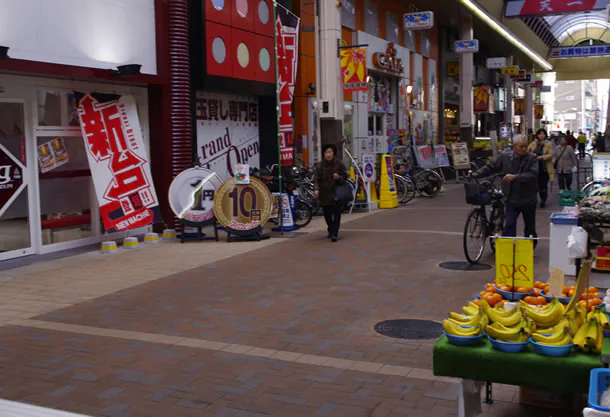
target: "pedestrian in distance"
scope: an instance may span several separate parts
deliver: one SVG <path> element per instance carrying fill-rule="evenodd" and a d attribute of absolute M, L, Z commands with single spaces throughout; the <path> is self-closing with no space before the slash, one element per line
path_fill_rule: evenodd
<path fill-rule="evenodd" d="M 513 139 L 513 149 L 502 153 L 495 159 L 471 175 L 475 178 L 481 178 L 496 174 L 503 174 L 502 190 L 504 195 L 506 220 L 502 236 L 516 237 L 517 217 L 522 214 L 525 225 L 524 233 L 526 237 L 537 237 L 536 228 L 536 214 L 538 195 L 538 173 L 539 163 L 535 154 L 528 152 L 528 140 L 526 135 L 518 134 Z"/>
<path fill-rule="evenodd" d="M 584 159 L 585 155 L 587 140 L 587 138 L 585 134 L 581 131 L 579 131 L 579 135 L 577 139 L 578 144 L 579 156 L 580 159 Z"/>
<path fill-rule="evenodd" d="M 335 242 L 337 241 L 340 227 L 342 203 L 335 200 L 335 194 L 336 188 L 340 185 L 345 185 L 347 178 L 347 170 L 344 164 L 336 158 L 337 150 L 336 146 L 332 145 L 323 145 L 323 159 L 316 170 L 315 177 L 315 194 L 319 197 L 320 205 L 323 210 L 324 216 L 328 229 L 328 238 Z"/>
<path fill-rule="evenodd" d="M 604 134 L 603 136 L 602 132 L 598 132 L 597 135 L 594 145 L 595 147 L 595 151 L 598 152 L 602 153 L 606 152 L 605 139 Z"/>
<path fill-rule="evenodd" d="M 539 163 L 538 170 L 538 176 L 539 182 L 538 187 L 541 203 L 540 202 L 541 209 L 545 207 L 548 196 L 548 186 L 549 180 L 553 181 L 555 176 L 555 171 L 553 163 L 553 148 L 548 138 L 547 132 L 543 129 L 539 129 L 536 133 L 534 140 L 528 147 L 528 152 L 536 154 Z"/>
<path fill-rule="evenodd" d="M 571 132 L 570 130 L 567 130 L 566 135 L 566 137 L 568 145 L 572 147 L 573 149 L 577 149 L 577 140 Z"/>
<path fill-rule="evenodd" d="M 576 168 L 578 163 L 574 149 L 568 145 L 565 137 L 561 139 L 560 146 L 555 149 L 553 158 L 555 170 L 557 174 L 559 186 L 560 190 L 571 189 L 574 168 Z"/>

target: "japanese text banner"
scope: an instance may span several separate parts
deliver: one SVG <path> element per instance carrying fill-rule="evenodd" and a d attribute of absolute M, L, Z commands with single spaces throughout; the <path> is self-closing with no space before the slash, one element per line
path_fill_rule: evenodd
<path fill-rule="evenodd" d="M 142 227 L 161 220 L 160 210 L 150 171 L 150 166 L 141 131 L 134 97 L 102 94 L 84 94 L 75 92 L 78 103 L 78 111 L 85 147 L 104 226 L 107 233 Z"/>
<path fill-rule="evenodd" d="M 585 11 L 605 9 L 610 2 L 610 0 L 573 0 L 569 1 L 563 0 L 508 0 L 506 4 L 506 17 L 541 15 L 549 15 L 571 13 L 576 13 Z"/>
<path fill-rule="evenodd" d="M 276 10 L 277 15 L 276 24 L 277 62 L 278 73 L 277 84 L 279 107 L 279 125 L 281 166 L 292 166 L 294 157 L 294 139 L 292 105 L 296 80 L 298 63 L 299 27 L 300 19 L 277 3 Z"/>
<path fill-rule="evenodd" d="M 514 101 L 514 115 L 525 115 L 525 99 L 521 98 L 515 98 Z"/>
<path fill-rule="evenodd" d="M 536 104 L 535 107 L 535 120 L 540 120 L 543 118 L 544 114 L 544 105 L 540 104 Z"/>
<path fill-rule="evenodd" d="M 479 86 L 473 87 L 474 105 L 474 112 L 488 112 L 490 109 L 490 90 L 489 86 Z"/>
<path fill-rule="evenodd" d="M 366 48 L 363 47 L 359 48 L 346 48 L 341 50 L 340 55 L 340 61 L 344 87 L 344 91 L 368 91 L 367 76 L 366 58 L 367 54 Z"/>

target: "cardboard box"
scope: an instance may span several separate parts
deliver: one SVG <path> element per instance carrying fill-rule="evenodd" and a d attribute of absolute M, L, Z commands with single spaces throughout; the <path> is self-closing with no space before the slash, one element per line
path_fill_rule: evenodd
<path fill-rule="evenodd" d="M 610 270 L 610 258 L 598 257 L 595 262 L 595 269 L 602 270 Z"/>
<path fill-rule="evenodd" d="M 520 387 L 520 403 L 523 404 L 542 407 L 563 409 L 566 406 L 562 395 L 541 389 L 525 387 Z"/>

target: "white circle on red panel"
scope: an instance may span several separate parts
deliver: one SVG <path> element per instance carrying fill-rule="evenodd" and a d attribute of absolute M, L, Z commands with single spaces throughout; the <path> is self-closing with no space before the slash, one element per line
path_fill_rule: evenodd
<path fill-rule="evenodd" d="M 212 45 L 212 54 L 214 59 L 217 63 L 221 64 L 225 61 L 226 57 L 226 48 L 225 43 L 223 39 L 219 37 L 217 37 L 213 40 Z"/>
<path fill-rule="evenodd" d="M 265 0 L 261 0 L 259 3 L 258 8 L 258 17 L 262 24 L 266 24 L 269 22 L 269 18 L 270 14 L 269 7 L 266 1 Z"/>
<path fill-rule="evenodd" d="M 270 56 L 269 52 L 266 48 L 262 48 L 260 51 L 259 56 L 259 64 L 260 66 L 263 71 L 268 71 L 270 67 Z"/>
<path fill-rule="evenodd" d="M 248 67 L 250 57 L 249 50 L 246 44 L 242 43 L 241 42 L 238 46 L 237 51 L 237 58 L 240 66 L 244 68 Z"/>
<path fill-rule="evenodd" d="M 236 9 L 239 15 L 243 18 L 245 18 L 248 14 L 248 0 L 236 0 Z"/>
<path fill-rule="evenodd" d="M 217 10 L 223 10 L 225 5 L 225 1 L 223 0 L 211 0 L 212 2 L 213 7 Z"/>

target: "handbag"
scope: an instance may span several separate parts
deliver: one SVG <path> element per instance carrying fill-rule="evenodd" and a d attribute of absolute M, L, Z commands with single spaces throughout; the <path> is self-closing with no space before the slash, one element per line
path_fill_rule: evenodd
<path fill-rule="evenodd" d="M 351 201 L 353 200 L 353 196 L 352 189 L 349 185 L 345 184 L 341 185 L 340 185 L 335 188 L 334 197 L 335 201 L 340 202 L 346 202 Z"/>
<path fill-rule="evenodd" d="M 566 150 L 567 149 L 567 145 L 562 151 L 557 159 L 555 160 L 554 165 L 554 169 L 557 170 L 558 163 L 561 158 Z"/>

